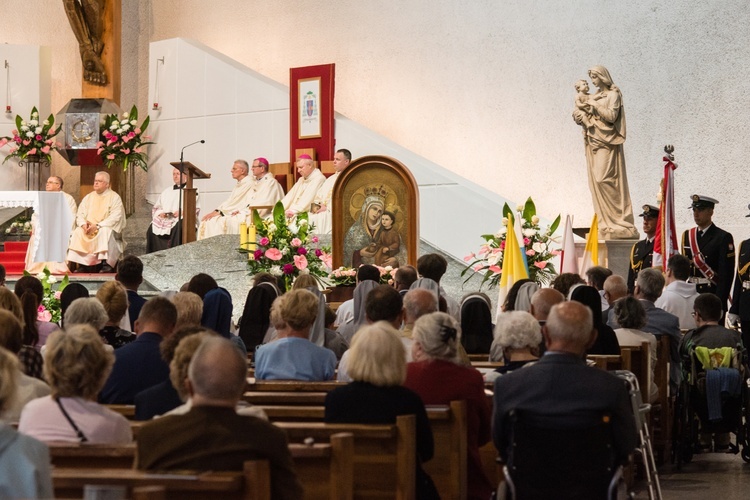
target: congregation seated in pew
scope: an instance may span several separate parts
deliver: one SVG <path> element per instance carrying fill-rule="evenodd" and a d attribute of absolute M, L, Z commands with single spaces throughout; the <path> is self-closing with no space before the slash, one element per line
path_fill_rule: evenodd
<path fill-rule="evenodd" d="M 245 388 L 246 361 L 228 339 L 210 338 L 202 342 L 191 360 L 188 371 L 188 386 L 192 400 L 192 408 L 185 415 L 173 415 L 154 420 L 141 428 L 138 439 L 137 468 L 147 470 L 170 470 L 181 469 L 204 470 L 242 470 L 244 460 L 261 458 L 270 461 L 272 499 L 296 499 L 302 497 L 302 488 L 296 477 L 284 432 L 259 418 L 237 415 L 235 408 Z"/>

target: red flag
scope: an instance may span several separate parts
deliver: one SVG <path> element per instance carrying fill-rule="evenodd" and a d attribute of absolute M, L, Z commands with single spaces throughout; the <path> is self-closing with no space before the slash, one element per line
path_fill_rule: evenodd
<path fill-rule="evenodd" d="M 675 226 L 674 183 L 674 171 L 678 166 L 669 159 L 666 155 L 663 159 L 665 163 L 664 168 L 664 176 L 661 188 L 661 197 L 660 210 L 657 222 L 657 229 L 655 234 L 652 267 L 664 269 L 670 257 L 678 253 L 677 239 Z"/>

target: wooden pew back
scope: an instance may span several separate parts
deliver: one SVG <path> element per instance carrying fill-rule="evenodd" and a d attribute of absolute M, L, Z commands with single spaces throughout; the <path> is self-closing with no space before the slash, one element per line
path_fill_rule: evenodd
<path fill-rule="evenodd" d="M 53 468 L 52 474 L 55 498 L 82 498 L 84 487 L 88 485 L 112 485 L 125 486 L 128 491 L 127 498 L 131 497 L 134 489 L 146 486 L 159 486 L 165 489 L 168 497 L 184 499 L 256 500 L 270 500 L 271 496 L 269 463 L 265 460 L 247 461 L 243 472 L 218 472 L 157 474 L 129 469 L 109 469 Z"/>
<path fill-rule="evenodd" d="M 335 424 L 296 422 L 278 422 L 274 424 L 285 431 L 291 443 L 303 442 L 309 438 L 319 441 L 328 441 L 333 434 L 344 432 L 354 434 L 354 497 L 383 498 L 403 500 L 412 500 L 415 496 L 416 444 L 415 416 L 398 416 L 396 425 Z"/>

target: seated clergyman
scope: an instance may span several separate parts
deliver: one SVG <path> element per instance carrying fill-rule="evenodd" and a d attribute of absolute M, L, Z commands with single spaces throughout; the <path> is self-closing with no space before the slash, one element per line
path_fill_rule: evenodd
<path fill-rule="evenodd" d="M 258 158 L 253 161 L 252 175 L 249 175 L 249 167 L 245 160 L 236 160 L 231 170 L 232 177 L 237 183 L 228 199 L 213 211 L 203 217 L 198 231 L 198 240 L 222 234 L 238 234 L 240 224 L 246 221 L 250 208 L 261 206 L 272 206 L 283 197 L 283 190 L 272 174 L 268 171 L 269 167 L 268 161 L 264 158 Z M 271 210 L 258 210 L 261 216 L 267 215 Z"/>
<path fill-rule="evenodd" d="M 78 208 L 76 220 L 76 227 L 71 236 L 67 258 L 68 262 L 89 266 L 102 265 L 100 272 L 112 272 L 124 248 L 122 237 L 122 232 L 126 224 L 125 212 L 120 196 L 110 189 L 110 175 L 106 172 L 102 171 L 96 173 L 93 185 L 94 191 L 85 196 Z"/>
<path fill-rule="evenodd" d="M 181 196 L 181 189 L 185 188 L 187 179 L 185 174 L 181 174 L 177 168 L 173 168 L 172 175 L 174 185 L 165 189 L 160 195 L 152 209 L 152 222 L 147 231 L 147 253 L 171 248 L 181 244 L 180 237 L 182 223 L 180 202 L 184 195 Z M 196 217 L 199 212 L 199 200 L 196 195 Z"/>
<path fill-rule="evenodd" d="M 287 217 L 291 217 L 300 212 L 308 212 L 320 187 L 322 186 L 326 179 L 317 167 L 311 157 L 306 154 L 302 154 L 298 159 L 296 163 L 296 167 L 300 176 L 294 186 L 284 197 L 282 201 Z"/>

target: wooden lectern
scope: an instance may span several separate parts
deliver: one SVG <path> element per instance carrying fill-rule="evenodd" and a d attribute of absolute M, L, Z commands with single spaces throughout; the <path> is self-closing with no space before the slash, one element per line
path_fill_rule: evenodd
<path fill-rule="evenodd" d="M 211 178 L 211 174 L 204 172 L 190 162 L 178 162 L 169 163 L 175 168 L 186 175 L 186 186 L 183 190 L 182 219 L 182 228 L 181 243 L 185 244 L 196 240 L 196 207 L 197 189 L 193 187 L 193 179 L 207 179 Z"/>

